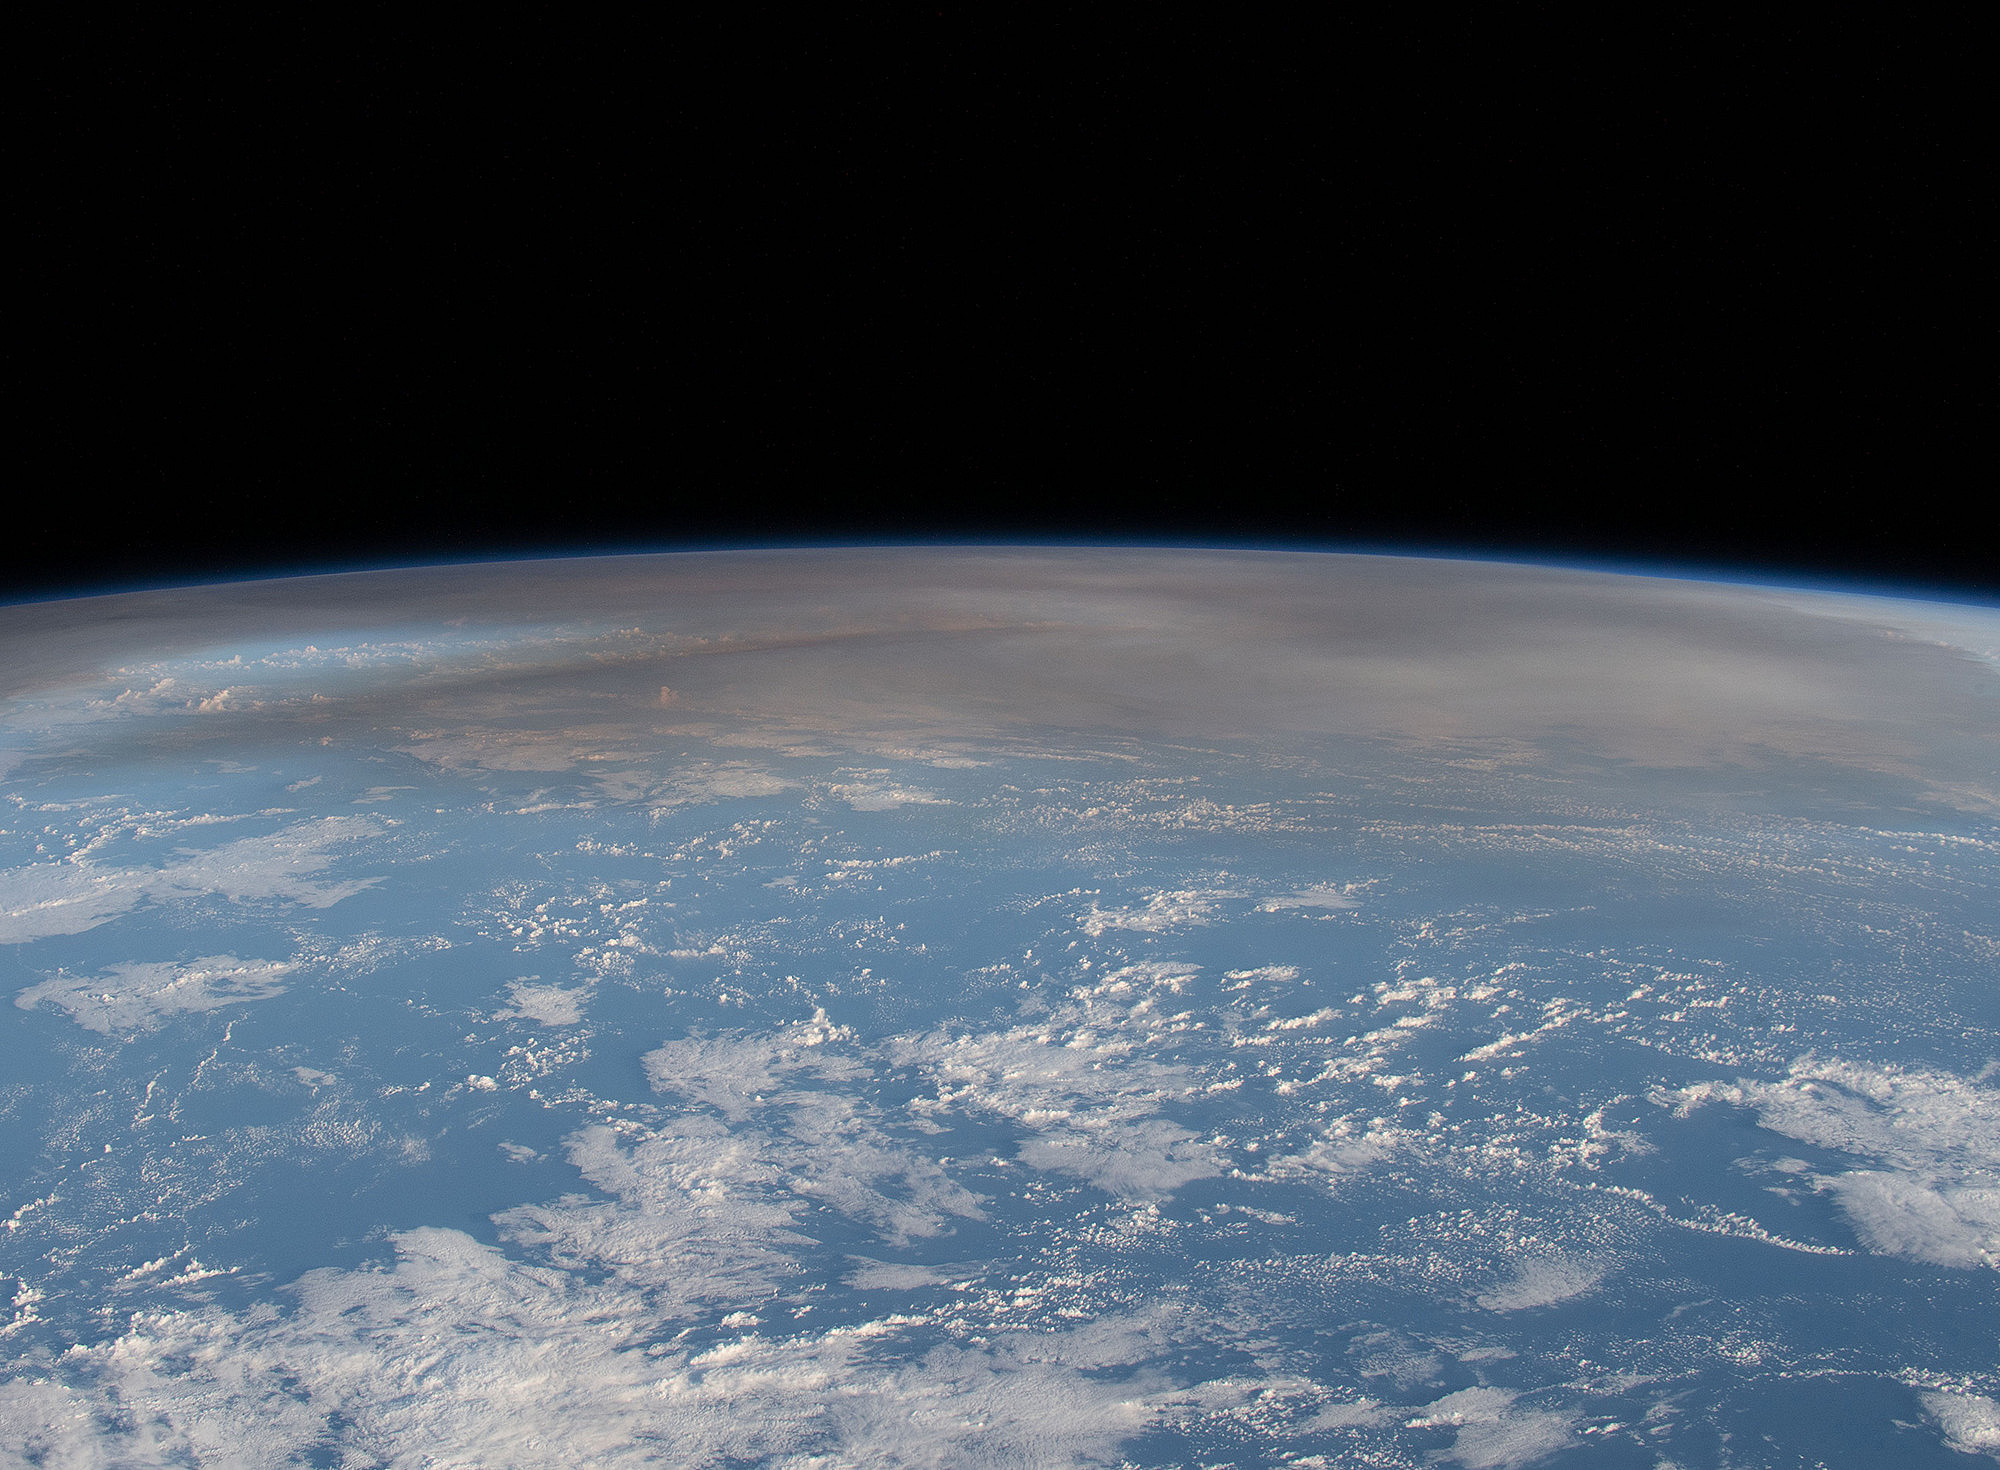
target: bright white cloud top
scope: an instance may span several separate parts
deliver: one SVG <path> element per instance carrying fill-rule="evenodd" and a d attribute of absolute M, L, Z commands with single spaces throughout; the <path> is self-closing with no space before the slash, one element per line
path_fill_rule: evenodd
<path fill-rule="evenodd" d="M 0 1109 L 0 1465 L 991 1466 L 1739 1464 L 1747 1444 L 1788 1463 L 1952 1465 L 2000 1451 L 2000 614 L 1911 601 L 1476 564 L 1297 555 L 953 550 L 702 555 L 374 573 L 0 609 Z"/>

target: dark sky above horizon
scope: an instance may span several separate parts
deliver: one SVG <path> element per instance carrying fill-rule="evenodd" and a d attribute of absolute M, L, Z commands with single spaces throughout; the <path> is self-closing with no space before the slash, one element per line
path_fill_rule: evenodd
<path fill-rule="evenodd" d="M 1802 60 L 1792 38 L 1653 37 L 1643 70 L 1577 64 L 1592 40 L 1512 32 L 1194 31 L 1155 21 L 1113 37 L 937 14 L 766 36 L 571 32 L 394 45 L 286 21 L 212 51 L 180 35 L 122 35 L 47 74 L 29 198 L 35 266 L 15 378 L 17 524 L 0 545 L 0 598 L 301 569 L 561 552 L 834 541 L 1059 540 L 1337 546 L 1660 564 L 1785 579 L 1856 579 L 2000 598 L 2000 521 L 1986 449 L 1992 385 L 1974 302 L 1990 245 L 1971 208 L 1976 165 L 1950 89 L 1903 79 L 1893 46 Z"/>

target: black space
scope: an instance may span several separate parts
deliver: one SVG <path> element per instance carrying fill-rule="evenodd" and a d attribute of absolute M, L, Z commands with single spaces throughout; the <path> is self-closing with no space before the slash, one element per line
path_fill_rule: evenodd
<path fill-rule="evenodd" d="M 1966 44 L 1945 36 L 1629 29 L 1590 35 L 1519 17 L 1411 32 L 1257 26 L 1080 28 L 925 11 L 713 30 L 565 19 L 560 28 L 422 36 L 284 17 L 251 34 L 95 26 L 39 61 L 20 214 L 28 256 L 9 366 L 17 415 L 0 597 L 326 566 L 576 550 L 838 540 L 1103 538 L 1550 555 L 2000 596 L 1990 422 L 1993 380 L 1978 128 L 1938 57 Z"/>

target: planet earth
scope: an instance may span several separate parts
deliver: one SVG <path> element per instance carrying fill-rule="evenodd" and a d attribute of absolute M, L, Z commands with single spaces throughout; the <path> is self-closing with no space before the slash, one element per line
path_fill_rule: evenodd
<path fill-rule="evenodd" d="M 836 549 L 591 558 L 359 572 L 0 607 L 0 1465 L 45 1467 L 1056 1466 L 1958 1466 L 2000 1456 L 2000 609 L 1935 599 L 1433 558 L 1073 547 Z"/>

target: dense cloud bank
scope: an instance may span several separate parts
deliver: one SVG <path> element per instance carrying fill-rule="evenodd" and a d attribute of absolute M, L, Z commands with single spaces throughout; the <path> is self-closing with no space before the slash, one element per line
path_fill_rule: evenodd
<path fill-rule="evenodd" d="M 115 669 L 129 677 L 103 699 L 241 718 L 246 734 L 277 717 L 380 715 L 452 689 L 463 702 L 485 689 L 573 676 L 580 660 L 638 705 L 670 706 L 680 720 L 734 716 L 778 728 L 837 732 L 1067 730 L 1281 742 L 1335 733 L 1546 759 L 1579 755 L 1676 769 L 1806 756 L 1920 782 L 1938 801 L 2000 810 L 1990 689 L 2000 670 L 2000 613 L 1978 608 L 1492 564 L 1326 554 L 964 550 L 687 554 L 373 572 L 0 608 L 6 694 L 48 690 Z M 233 659 L 202 670 L 202 652 L 224 647 Z M 269 651 L 245 659 L 246 639 Z"/>

